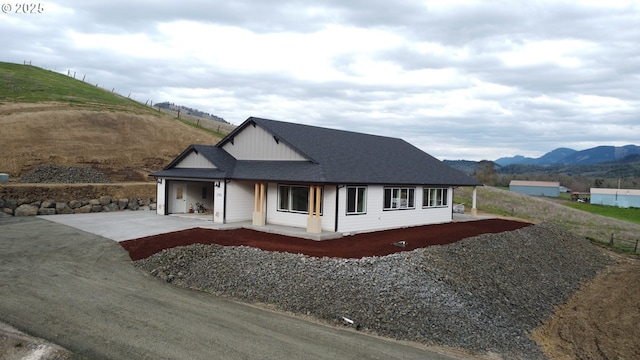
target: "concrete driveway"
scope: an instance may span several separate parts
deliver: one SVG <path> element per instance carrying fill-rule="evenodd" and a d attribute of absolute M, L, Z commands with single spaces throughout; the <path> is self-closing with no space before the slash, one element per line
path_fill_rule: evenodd
<path fill-rule="evenodd" d="M 157 215 L 155 211 L 141 210 L 137 211 L 124 211 L 77 214 L 38 216 L 39 218 L 68 226 L 116 241 L 122 241 L 198 227 L 207 228 L 229 228 L 228 225 L 215 224 L 211 220 L 212 215 L 172 216 Z"/>
<path fill-rule="evenodd" d="M 123 212 L 80 215 L 0 219 L 0 320 L 28 334 L 48 340 L 90 359 L 360 359 L 449 359 L 453 357 L 419 347 L 369 336 L 353 330 L 331 327 L 164 283 L 136 269 L 131 263 L 126 252 L 115 242 L 104 237 L 80 230 L 82 221 L 88 219 L 111 239 L 122 240 L 194 225 L 186 219 L 158 216 L 151 212 Z M 67 226 L 63 222 L 74 223 L 78 228 Z M 121 215 L 130 221 L 118 221 Z"/>

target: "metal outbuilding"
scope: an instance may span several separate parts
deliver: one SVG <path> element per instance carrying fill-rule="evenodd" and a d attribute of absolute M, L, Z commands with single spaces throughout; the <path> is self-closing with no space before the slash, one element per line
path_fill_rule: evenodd
<path fill-rule="evenodd" d="M 614 206 L 625 208 L 635 207 L 640 209 L 640 190 L 636 189 L 622 189 L 600 188 L 590 188 L 591 196 L 591 204 Z"/>
<path fill-rule="evenodd" d="M 510 191 L 527 195 L 536 196 L 559 197 L 560 187 L 560 182 L 531 181 L 513 180 L 510 182 L 509 189 Z"/>

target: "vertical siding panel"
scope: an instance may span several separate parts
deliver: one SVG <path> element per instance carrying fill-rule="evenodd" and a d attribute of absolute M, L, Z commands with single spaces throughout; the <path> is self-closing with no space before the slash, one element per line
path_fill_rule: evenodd
<path fill-rule="evenodd" d="M 225 144 L 222 148 L 238 160 L 262 160 L 303 161 L 307 160 L 290 147 L 281 141 L 276 142 L 274 138 L 270 133 L 258 126 L 248 126 L 234 137 L 233 145 L 231 142 Z"/>
<path fill-rule="evenodd" d="M 228 222 L 251 221 L 252 217 L 254 205 L 254 182 L 236 181 L 232 181 L 227 184 L 227 208 L 226 221 Z"/>
<path fill-rule="evenodd" d="M 192 152 L 185 157 L 182 161 L 175 166 L 175 168 L 217 168 L 201 154 Z"/>

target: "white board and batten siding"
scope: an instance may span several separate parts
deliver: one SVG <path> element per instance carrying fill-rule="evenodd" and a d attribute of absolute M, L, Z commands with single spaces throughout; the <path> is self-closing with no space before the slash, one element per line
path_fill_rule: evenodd
<path fill-rule="evenodd" d="M 195 151 L 191 151 L 190 153 L 177 164 L 176 164 L 175 168 L 199 168 L 214 169 L 217 167 L 207 159 L 201 154 L 200 154 Z"/>
<path fill-rule="evenodd" d="M 247 126 L 244 130 L 234 136 L 233 140 L 226 143 L 222 148 L 237 160 L 282 161 L 308 161 L 305 158 L 292 148 L 284 143 L 262 128 L 258 126 Z"/>
<path fill-rule="evenodd" d="M 366 214 L 360 214 L 346 215 L 346 200 L 347 198 L 346 187 L 340 188 L 338 207 L 338 231 L 344 233 L 362 232 L 388 229 L 409 226 L 414 226 L 438 223 L 444 223 L 452 221 L 452 197 L 453 192 L 451 188 L 447 191 L 447 202 L 448 206 L 429 208 L 422 208 L 423 198 L 423 186 L 415 186 L 415 209 L 383 210 L 384 198 L 384 186 L 379 186 L 369 185 L 367 188 L 367 202 L 366 206 L 367 210 Z"/>
<path fill-rule="evenodd" d="M 225 218 L 227 223 L 246 221 L 251 221 L 253 217 L 254 201 L 255 200 L 254 193 L 254 182 L 238 181 L 233 180 L 226 184 L 227 189 L 226 193 L 227 199 L 226 213 Z"/>

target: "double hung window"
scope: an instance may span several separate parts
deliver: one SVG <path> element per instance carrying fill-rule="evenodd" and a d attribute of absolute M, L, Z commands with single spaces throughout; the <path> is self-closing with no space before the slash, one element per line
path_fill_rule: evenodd
<path fill-rule="evenodd" d="M 384 187 L 384 203 L 383 210 L 415 209 L 415 188 L 403 187 Z"/>
<path fill-rule="evenodd" d="M 423 207 L 446 207 L 448 204 L 448 188 L 423 188 Z"/>
<path fill-rule="evenodd" d="M 347 206 L 346 211 L 347 215 L 366 214 L 366 198 L 367 188 L 364 186 L 347 186 Z"/>

